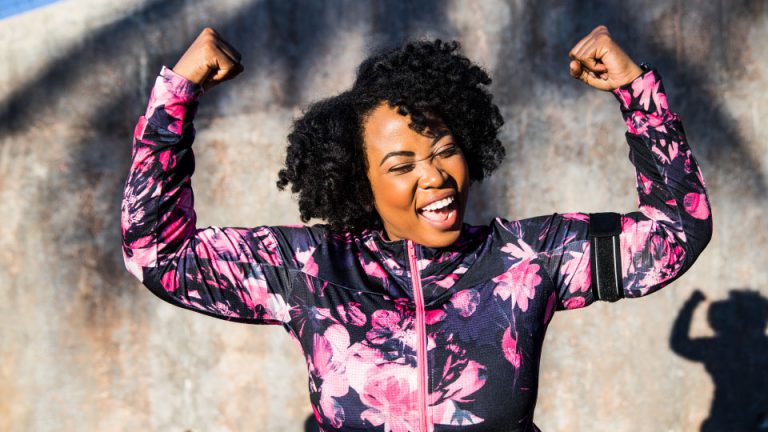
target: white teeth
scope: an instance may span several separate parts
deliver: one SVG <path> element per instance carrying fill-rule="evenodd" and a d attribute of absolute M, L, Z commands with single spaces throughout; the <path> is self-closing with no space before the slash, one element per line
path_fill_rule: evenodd
<path fill-rule="evenodd" d="M 422 211 L 434 211 L 445 207 L 449 205 L 454 202 L 454 198 L 455 197 L 451 196 L 450 197 L 437 201 L 429 205 L 422 208 Z"/>

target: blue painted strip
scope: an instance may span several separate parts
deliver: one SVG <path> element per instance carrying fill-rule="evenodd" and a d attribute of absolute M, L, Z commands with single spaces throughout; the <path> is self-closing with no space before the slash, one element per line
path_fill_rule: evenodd
<path fill-rule="evenodd" d="M 0 0 L 0 19 L 3 19 L 15 15 L 59 1 L 60 0 Z"/>

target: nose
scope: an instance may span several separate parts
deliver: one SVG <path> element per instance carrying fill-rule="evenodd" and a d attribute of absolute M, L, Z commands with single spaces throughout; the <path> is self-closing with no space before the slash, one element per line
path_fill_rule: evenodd
<path fill-rule="evenodd" d="M 440 165 L 439 162 L 432 159 L 426 159 L 419 162 L 420 170 L 419 187 L 423 189 L 434 188 L 440 188 L 446 183 L 447 175 Z"/>

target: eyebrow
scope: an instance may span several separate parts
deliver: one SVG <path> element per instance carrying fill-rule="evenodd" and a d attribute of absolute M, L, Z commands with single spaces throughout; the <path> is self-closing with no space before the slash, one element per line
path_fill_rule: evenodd
<path fill-rule="evenodd" d="M 415 153 L 411 151 L 395 151 L 386 154 L 382 159 L 380 163 L 381 167 L 387 159 L 391 157 L 402 156 L 411 156 L 411 157 L 415 155 Z M 430 145 L 433 146 L 442 138 L 447 135 L 449 135 L 449 131 L 440 131 L 435 137 Z"/>

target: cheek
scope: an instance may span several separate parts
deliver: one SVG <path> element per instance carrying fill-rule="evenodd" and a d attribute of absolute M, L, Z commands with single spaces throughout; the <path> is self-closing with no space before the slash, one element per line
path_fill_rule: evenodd
<path fill-rule="evenodd" d="M 461 156 L 454 157 L 447 160 L 444 166 L 449 175 L 456 181 L 459 187 L 466 188 L 469 183 L 469 173 L 468 164 L 462 154 Z"/>
<path fill-rule="evenodd" d="M 374 204 L 379 215 L 385 218 L 389 218 L 402 211 L 409 210 L 412 205 L 410 198 L 412 194 L 411 186 L 412 182 L 408 180 L 408 174 L 399 176 L 383 175 L 372 175 L 368 173 L 368 180 L 371 184 L 371 189 L 373 193 Z"/>
<path fill-rule="evenodd" d="M 410 210 L 413 205 L 412 201 L 414 182 L 409 180 L 410 176 L 407 174 L 399 176 L 392 176 L 386 175 L 371 180 L 376 207 L 381 215 L 385 216 L 393 212 L 406 210 Z"/>

